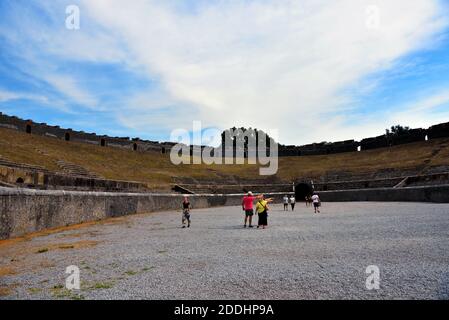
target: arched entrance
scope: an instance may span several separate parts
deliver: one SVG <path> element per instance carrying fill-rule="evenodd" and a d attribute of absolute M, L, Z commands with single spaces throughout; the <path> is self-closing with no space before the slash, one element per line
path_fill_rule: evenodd
<path fill-rule="evenodd" d="M 313 189 L 310 183 L 300 183 L 295 185 L 295 198 L 299 201 L 303 200 L 307 196 L 311 196 L 313 193 Z"/>
<path fill-rule="evenodd" d="M 106 140 L 105 139 L 101 139 L 100 142 L 100 146 L 105 147 L 106 145 Z"/>
<path fill-rule="evenodd" d="M 65 135 L 65 141 L 70 141 L 70 133 L 66 132 Z"/>
<path fill-rule="evenodd" d="M 30 123 L 29 125 L 28 123 L 26 126 L 26 132 L 27 134 L 31 134 L 31 129 L 32 131 L 31 127 Z"/>

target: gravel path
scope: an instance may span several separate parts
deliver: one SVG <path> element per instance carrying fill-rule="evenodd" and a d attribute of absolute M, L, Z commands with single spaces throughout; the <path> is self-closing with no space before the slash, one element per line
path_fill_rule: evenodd
<path fill-rule="evenodd" d="M 14 241 L 0 242 L 0 299 L 320 299 L 402 299 L 407 298 L 430 299 L 449 299 L 449 204 L 399 203 L 361 203 L 325 203 L 322 214 L 314 215 L 311 208 L 299 203 L 295 212 L 283 212 L 281 206 L 273 206 L 269 218 L 269 228 L 265 230 L 242 229 L 243 214 L 240 207 L 228 207 L 194 210 L 192 214 L 193 223 L 190 229 L 180 229 L 181 213 L 175 211 L 123 217 L 68 230 Z M 81 290 L 69 291 L 65 289 L 65 270 L 68 265 L 77 265 L 81 272 Z M 365 284 L 367 276 L 365 270 L 368 265 L 377 265 L 380 270 L 380 290 L 367 290 Z"/>

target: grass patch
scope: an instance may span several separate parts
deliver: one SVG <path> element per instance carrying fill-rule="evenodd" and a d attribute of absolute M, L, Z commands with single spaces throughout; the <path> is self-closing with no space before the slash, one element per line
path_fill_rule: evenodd
<path fill-rule="evenodd" d="M 97 282 L 99 283 L 95 283 L 91 288 L 92 289 L 108 289 L 113 288 L 114 284 L 113 282 Z"/>
<path fill-rule="evenodd" d="M 66 289 L 63 285 L 57 285 L 50 289 L 50 290 L 52 297 L 58 299 L 82 300 L 86 299 L 85 298 L 84 296 L 79 293 L 75 291 Z"/>
<path fill-rule="evenodd" d="M 155 268 L 154 266 L 149 266 L 151 267 L 145 267 L 141 270 L 144 272 L 149 271 Z"/>
<path fill-rule="evenodd" d="M 28 291 L 32 294 L 36 294 L 42 292 L 42 289 L 40 288 L 29 288 Z"/>
<path fill-rule="evenodd" d="M 38 254 L 47 252 L 50 250 L 47 248 L 43 248 L 39 249 L 36 253 L 38 253 Z"/>
<path fill-rule="evenodd" d="M 131 276 L 138 274 L 138 272 L 137 271 L 129 270 L 125 272 L 126 275 Z"/>
<path fill-rule="evenodd" d="M 85 300 L 85 297 L 83 295 L 79 294 L 74 294 L 69 298 L 72 300 Z"/>

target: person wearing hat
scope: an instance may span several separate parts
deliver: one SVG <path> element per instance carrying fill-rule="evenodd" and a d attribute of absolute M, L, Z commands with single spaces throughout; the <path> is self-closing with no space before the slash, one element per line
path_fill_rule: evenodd
<path fill-rule="evenodd" d="M 252 218 L 254 214 L 253 206 L 254 200 L 261 198 L 261 196 L 254 196 L 252 192 L 250 191 L 243 197 L 242 202 L 242 208 L 245 213 L 244 224 L 244 228 L 246 228 L 248 221 L 248 227 L 250 228 L 254 227 L 252 225 Z"/>

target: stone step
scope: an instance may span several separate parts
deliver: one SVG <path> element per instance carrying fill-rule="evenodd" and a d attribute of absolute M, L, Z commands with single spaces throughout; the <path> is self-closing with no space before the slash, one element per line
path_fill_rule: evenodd
<path fill-rule="evenodd" d="M 96 174 L 91 172 L 85 168 L 81 166 L 61 160 L 58 160 L 57 163 L 61 170 L 60 174 L 72 176 L 77 176 L 91 178 L 102 178 L 102 177 Z"/>
<path fill-rule="evenodd" d="M 48 173 L 49 171 L 43 167 L 37 165 L 33 165 L 21 163 L 17 163 L 6 159 L 2 157 L 0 157 L 0 165 L 2 166 L 14 168 L 30 170 L 44 172 L 44 173 Z"/>

